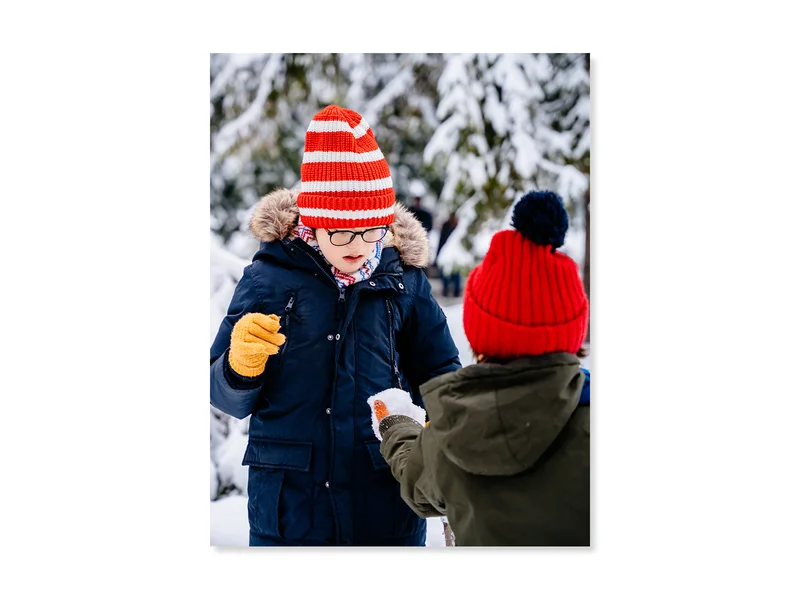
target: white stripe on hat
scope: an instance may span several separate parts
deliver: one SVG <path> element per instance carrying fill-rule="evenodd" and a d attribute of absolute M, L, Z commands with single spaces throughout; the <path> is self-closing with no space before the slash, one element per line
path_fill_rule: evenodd
<path fill-rule="evenodd" d="M 361 137 L 366 134 L 366 133 L 369 128 L 369 125 L 363 117 L 359 123 L 353 130 L 354 137 L 357 139 Z"/>
<path fill-rule="evenodd" d="M 362 153 L 350 152 L 341 152 L 321 151 L 305 152 L 303 156 L 303 163 L 341 162 L 358 163 L 363 163 L 374 162 L 385 158 L 380 149 L 370 151 Z"/>
<path fill-rule="evenodd" d="M 301 216 L 324 218 L 343 219 L 369 219 L 388 216 L 394 213 L 394 205 L 384 209 L 364 210 L 333 210 L 329 209 L 303 208 L 299 208 Z"/>
<path fill-rule="evenodd" d="M 328 192 L 367 192 L 393 188 L 391 176 L 383 179 L 361 181 L 357 180 L 353 181 L 319 181 L 301 182 L 301 192 L 311 193 Z"/>
<path fill-rule="evenodd" d="M 363 116 L 361 120 L 355 128 L 350 126 L 346 121 L 324 121 L 312 120 L 307 130 L 309 132 L 327 133 L 338 132 L 350 132 L 357 139 L 365 135 L 369 127 Z"/>

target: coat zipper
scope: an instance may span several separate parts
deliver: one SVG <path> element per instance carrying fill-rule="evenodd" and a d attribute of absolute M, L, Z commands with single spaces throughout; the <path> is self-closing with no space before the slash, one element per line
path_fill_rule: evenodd
<path fill-rule="evenodd" d="M 287 347 L 290 341 L 289 331 L 290 327 L 290 318 L 292 309 L 296 299 L 296 294 L 291 294 L 288 302 L 284 309 L 284 317 L 285 317 L 283 325 L 279 331 L 286 336 L 286 341 L 281 349 L 280 356 L 280 367 L 282 368 Z"/>
<path fill-rule="evenodd" d="M 403 389 L 400 377 L 399 369 L 397 363 L 395 351 L 395 324 L 394 313 L 391 308 L 390 299 L 384 298 L 389 318 L 389 343 L 390 357 L 399 389 Z"/>

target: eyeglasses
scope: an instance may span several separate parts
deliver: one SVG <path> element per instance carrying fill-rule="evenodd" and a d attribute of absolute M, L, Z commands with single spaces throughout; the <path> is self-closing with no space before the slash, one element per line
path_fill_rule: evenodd
<path fill-rule="evenodd" d="M 345 246 L 352 242 L 358 234 L 363 241 L 369 243 L 374 243 L 384 238 L 388 231 L 388 227 L 376 227 L 360 232 L 348 231 L 350 230 L 327 231 L 332 245 L 337 246 Z"/>

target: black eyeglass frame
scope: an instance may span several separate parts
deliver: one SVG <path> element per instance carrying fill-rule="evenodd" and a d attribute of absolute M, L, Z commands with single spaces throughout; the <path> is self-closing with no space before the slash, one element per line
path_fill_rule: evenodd
<path fill-rule="evenodd" d="M 379 227 L 370 228 L 361 232 L 357 232 L 350 230 L 337 230 L 332 232 L 327 230 L 325 231 L 329 236 L 331 245 L 339 247 L 345 246 L 351 243 L 355 239 L 356 235 L 359 235 L 365 243 L 375 243 L 385 238 L 385 237 L 389 230 L 388 226 L 381 226 Z M 338 244 L 333 242 L 333 236 L 341 233 L 347 233 L 351 234 L 349 240 L 345 243 Z M 379 238 L 370 242 L 364 238 L 364 235 L 374 230 L 383 230 L 383 235 Z"/>

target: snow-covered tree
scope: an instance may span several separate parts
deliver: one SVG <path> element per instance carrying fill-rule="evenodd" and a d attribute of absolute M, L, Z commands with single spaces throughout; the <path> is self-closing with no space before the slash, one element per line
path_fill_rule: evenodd
<path fill-rule="evenodd" d="M 573 219 L 585 233 L 584 247 L 585 251 L 582 260 L 584 285 L 588 296 L 590 291 L 590 262 L 589 258 L 590 242 L 589 210 L 590 136 L 590 103 L 589 99 L 590 67 L 589 54 L 554 54 L 550 58 L 554 73 L 544 84 L 546 95 L 543 105 L 552 116 L 551 128 L 562 136 L 562 144 L 555 144 L 548 163 L 555 165 L 560 176 L 556 185 L 560 195 L 573 198 Z"/>
<path fill-rule="evenodd" d="M 440 198 L 449 209 L 458 211 L 461 224 L 448 243 L 441 261 L 445 266 L 461 266 L 467 270 L 481 259 L 487 248 L 487 234 L 507 224 L 512 203 L 530 189 L 553 189 L 561 195 L 572 214 L 588 188 L 588 71 L 581 55 L 515 54 L 458 54 L 446 56 L 446 66 L 438 83 L 439 99 L 436 116 L 442 122 L 425 148 L 425 160 L 446 177 Z M 468 255 L 449 247 L 468 249 Z"/>
<path fill-rule="evenodd" d="M 444 178 L 423 161 L 425 146 L 439 124 L 435 114 L 437 99 L 437 82 L 444 68 L 444 57 L 440 54 L 367 54 L 363 55 L 341 55 L 340 59 L 343 70 L 349 74 L 350 84 L 345 104 L 361 113 L 372 127 L 381 148 L 391 168 L 395 191 L 400 199 L 420 189 L 436 200 L 439 196 Z"/>
<path fill-rule="evenodd" d="M 211 195 L 212 229 L 226 241 L 248 221 L 247 213 L 265 193 L 277 187 L 291 187 L 298 183 L 306 128 L 314 114 L 324 105 L 343 101 L 347 90 L 347 81 L 340 69 L 336 55 L 282 54 L 239 55 L 211 55 Z"/>

